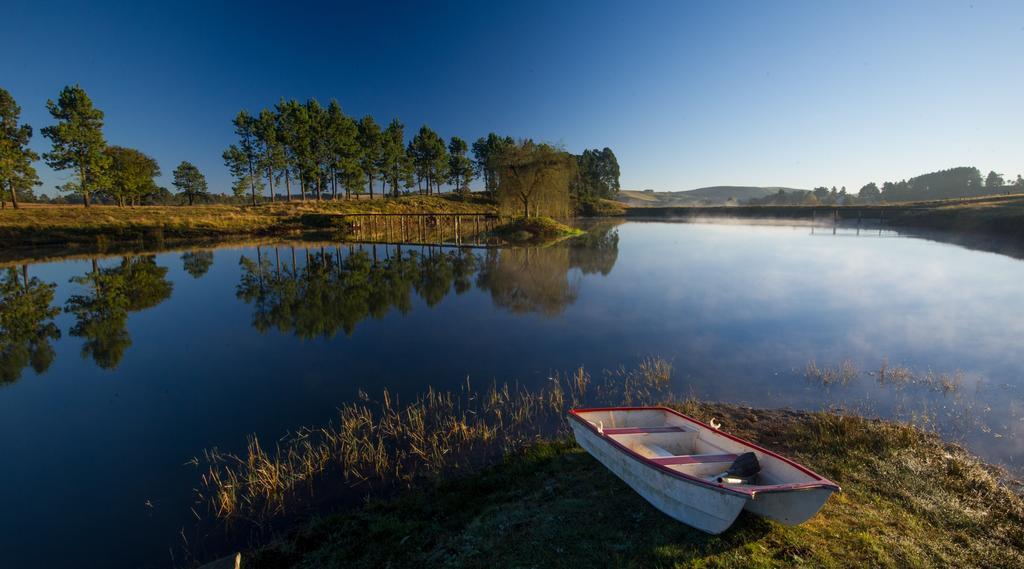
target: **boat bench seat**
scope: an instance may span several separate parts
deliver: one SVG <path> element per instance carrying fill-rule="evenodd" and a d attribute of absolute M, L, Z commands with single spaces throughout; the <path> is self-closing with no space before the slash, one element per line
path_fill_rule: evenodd
<path fill-rule="evenodd" d="M 636 443 L 629 445 L 631 449 L 647 458 L 653 459 L 668 458 L 673 457 L 674 454 L 660 446 L 646 443 Z"/>
<path fill-rule="evenodd" d="M 695 455 L 682 455 L 663 457 L 653 457 L 649 459 L 653 463 L 665 466 L 674 465 L 709 463 L 731 463 L 737 459 L 738 455 L 734 454 L 697 454 Z"/>
<path fill-rule="evenodd" d="M 622 435 L 645 434 L 687 432 L 688 429 L 676 426 L 663 426 L 661 427 L 631 427 L 609 428 L 603 428 L 602 433 L 607 436 Z"/>

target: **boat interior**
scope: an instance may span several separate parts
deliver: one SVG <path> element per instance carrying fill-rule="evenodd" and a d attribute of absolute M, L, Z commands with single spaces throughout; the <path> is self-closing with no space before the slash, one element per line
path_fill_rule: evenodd
<path fill-rule="evenodd" d="M 761 471 L 751 483 L 759 486 L 809 481 L 814 479 L 781 460 L 753 449 L 742 443 L 672 413 L 656 409 L 638 410 L 616 410 L 576 411 L 579 417 L 591 423 L 599 432 L 654 463 L 688 475 L 712 480 L 723 474 L 740 454 L 753 451 L 761 465 Z"/>

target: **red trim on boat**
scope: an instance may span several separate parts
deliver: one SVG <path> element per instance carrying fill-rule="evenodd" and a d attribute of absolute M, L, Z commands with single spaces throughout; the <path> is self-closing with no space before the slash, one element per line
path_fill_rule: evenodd
<path fill-rule="evenodd" d="M 619 451 L 636 460 L 652 468 L 658 469 L 666 474 L 689 482 L 711 487 L 723 492 L 738 494 L 754 498 L 756 494 L 787 491 L 818 489 L 824 488 L 840 491 L 840 487 L 836 484 L 805 467 L 784 457 L 748 441 L 724 432 L 698 420 L 666 407 L 604 407 L 573 409 L 569 411 L 570 417 L 605 440 Z M 664 464 L 659 464 L 656 460 L 641 455 L 612 438 L 603 436 L 598 427 L 579 415 L 579 413 L 621 411 L 652 411 L 650 410 L 667 412 L 711 431 L 759 452 L 779 460 L 814 478 L 817 482 L 796 483 L 773 485 L 736 487 L 709 481 L 671 468 Z M 602 429 L 607 433 L 610 429 Z"/>
<path fill-rule="evenodd" d="M 656 464 L 668 466 L 671 465 L 697 464 L 704 463 L 731 463 L 739 456 L 735 454 L 704 454 L 702 455 L 683 455 L 667 457 L 655 457 L 647 459 Z"/>
<path fill-rule="evenodd" d="M 607 436 L 612 435 L 648 434 L 682 432 L 686 432 L 686 429 L 674 426 L 668 426 L 664 427 L 633 427 L 611 428 L 604 428 L 600 432 Z"/>

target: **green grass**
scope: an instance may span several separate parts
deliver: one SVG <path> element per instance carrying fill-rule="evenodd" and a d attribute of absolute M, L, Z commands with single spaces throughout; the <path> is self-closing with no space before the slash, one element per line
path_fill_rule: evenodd
<path fill-rule="evenodd" d="M 1024 565 L 1024 502 L 998 478 L 999 472 L 985 466 L 958 447 L 943 444 L 937 437 L 908 426 L 840 414 L 767 411 L 690 401 L 678 407 L 701 418 L 719 417 L 727 431 L 754 439 L 809 466 L 842 485 L 845 491 L 832 497 L 817 517 L 793 529 L 745 513 L 724 535 L 707 536 L 659 513 L 571 441 L 539 442 L 507 458 L 503 463 L 466 478 L 452 479 L 350 512 L 320 517 L 290 535 L 246 557 L 248 567 L 579 567 L 818 567 L 1008 567 Z"/>

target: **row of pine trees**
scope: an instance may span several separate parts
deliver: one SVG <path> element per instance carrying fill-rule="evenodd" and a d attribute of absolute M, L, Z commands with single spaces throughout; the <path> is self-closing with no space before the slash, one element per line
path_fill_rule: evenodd
<path fill-rule="evenodd" d="M 319 200 L 364 193 L 397 196 L 403 191 L 415 189 L 425 194 L 440 193 L 444 184 L 459 192 L 468 192 L 471 180 L 482 175 L 487 190 L 493 190 L 494 168 L 491 158 L 515 142 L 509 137 L 500 137 L 493 133 L 476 141 L 472 146 L 473 160 L 469 157 L 470 147 L 464 139 L 453 135 L 447 142 L 427 125 L 422 126 L 409 142 L 405 144 L 405 125 L 395 118 L 384 129 L 369 115 L 356 119 L 345 114 L 337 101 L 332 99 L 325 108 L 316 99 L 283 101 L 254 115 L 243 110 L 232 120 L 237 140 L 222 155 L 235 180 L 235 195 L 249 193 L 255 205 L 258 196 L 267 190 L 272 201 L 282 192 L 288 201 L 295 193 L 304 200 L 308 196 Z"/>
<path fill-rule="evenodd" d="M 443 183 L 464 192 L 472 179 L 482 172 L 489 190 L 494 175 L 475 164 L 486 164 L 490 154 L 513 140 L 492 134 L 474 143 L 475 163 L 468 157 L 469 147 L 463 139 L 454 136 L 447 142 L 425 125 L 406 147 L 402 122 L 394 120 L 382 130 L 370 115 L 357 120 L 345 115 L 334 99 L 325 107 L 314 99 L 304 103 L 284 100 L 254 116 L 242 110 L 233 121 L 238 141 L 226 150 L 222 157 L 235 179 L 235 195 L 251 194 L 253 204 L 266 187 L 272 202 L 282 188 L 286 198 L 338 196 L 340 187 L 346 196 L 367 191 L 373 196 L 377 182 L 382 195 L 387 189 L 393 194 L 416 187 L 429 193 L 440 190 Z M 145 197 L 167 192 L 154 183 L 161 171 L 155 159 L 136 149 L 108 144 L 103 132 L 104 114 L 78 84 L 63 88 L 56 101 L 50 99 L 46 106 L 56 123 L 41 130 L 53 147 L 41 157 L 49 167 L 71 173 L 70 180 L 57 189 L 79 196 L 87 208 L 97 195 L 120 205 L 139 204 Z M 28 146 L 34 129 L 20 122 L 21 109 L 8 91 L 0 88 L 0 197 L 8 197 L 17 208 L 19 196 L 33 197 L 32 189 L 41 183 L 33 164 L 41 158 Z M 204 175 L 192 164 L 184 161 L 174 170 L 173 185 L 190 205 L 210 195 Z"/>
<path fill-rule="evenodd" d="M 362 194 L 399 196 L 402 192 L 440 193 L 444 185 L 459 193 L 468 193 L 471 180 L 482 177 L 485 191 L 495 195 L 504 161 L 527 150 L 550 147 L 491 133 L 471 144 L 456 135 L 446 140 L 424 124 L 406 144 L 404 125 L 396 118 L 383 128 L 369 115 L 356 119 L 345 114 L 336 99 L 323 106 L 315 99 L 282 101 L 253 115 L 243 109 L 232 121 L 237 139 L 222 155 L 234 179 L 234 196 L 249 199 L 255 205 L 266 191 L 271 202 L 283 194 L 284 200 L 337 198 Z M 108 144 L 104 134 L 104 112 L 96 107 L 83 88 L 76 84 L 64 87 L 56 100 L 47 100 L 47 108 L 55 123 L 40 130 L 53 146 L 41 157 L 49 167 L 70 173 L 69 181 L 57 189 L 80 198 L 86 207 L 97 197 L 122 206 L 171 201 L 171 193 L 154 182 L 162 173 L 156 160 L 137 149 Z M 32 189 L 41 183 L 33 164 L 41 158 L 28 145 L 34 129 L 20 122 L 21 109 L 9 92 L 0 87 L 0 203 L 6 197 L 18 208 L 19 198 L 34 198 Z M 567 186 L 577 200 L 612 196 L 619 191 L 619 167 L 611 149 L 587 150 L 577 157 L 551 147 L 573 163 L 573 181 Z M 212 199 L 205 177 L 194 164 L 184 161 L 173 170 L 173 186 L 189 204 Z"/>

